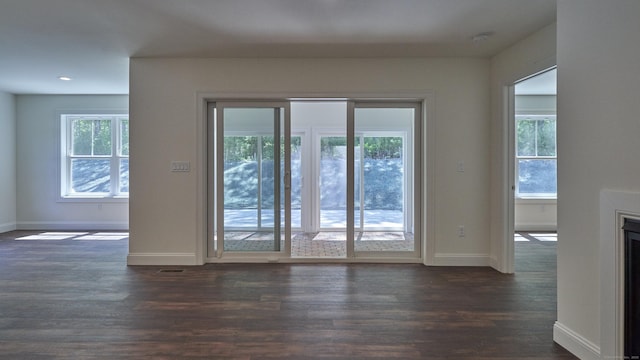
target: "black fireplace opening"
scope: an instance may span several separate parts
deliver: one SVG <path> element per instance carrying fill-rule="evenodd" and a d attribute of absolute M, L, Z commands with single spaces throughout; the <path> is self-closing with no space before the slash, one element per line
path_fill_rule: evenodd
<path fill-rule="evenodd" d="M 625 358 L 636 358 L 640 359 L 640 220 L 626 218 L 623 226 L 624 234 L 625 267 L 624 296 L 624 350 Z"/>

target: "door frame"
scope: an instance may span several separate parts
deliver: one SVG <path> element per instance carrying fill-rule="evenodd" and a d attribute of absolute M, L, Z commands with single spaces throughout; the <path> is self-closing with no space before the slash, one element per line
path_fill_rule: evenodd
<path fill-rule="evenodd" d="M 218 142 L 224 135 L 224 112 L 220 112 L 215 119 L 208 115 L 207 134 L 207 155 L 215 153 L 216 157 L 208 156 L 207 167 L 209 176 L 207 182 L 207 213 L 217 215 L 207 219 L 207 242 L 205 246 L 208 258 L 235 257 L 267 257 L 271 258 L 290 257 L 291 251 L 291 207 L 284 206 L 284 249 L 280 249 L 281 228 L 280 179 L 284 180 L 284 204 L 291 203 L 291 162 L 290 151 L 291 141 L 290 101 L 231 100 L 219 100 L 215 102 L 210 102 L 206 110 L 210 113 L 219 108 L 247 108 L 274 109 L 274 127 L 274 164 L 276 158 L 280 159 L 280 134 L 284 134 L 284 157 L 284 172 L 280 175 L 280 166 L 274 167 L 274 191 L 274 250 L 261 252 L 224 252 L 224 236 L 219 236 L 214 240 L 213 233 L 224 234 L 224 202 L 214 200 L 224 198 L 224 187 L 219 186 L 220 178 L 216 175 L 224 169 L 224 153 L 220 151 L 214 152 L 214 146 L 222 147 Z M 283 118 L 275 118 L 276 109 L 284 109 Z M 214 180 L 209 183 L 210 179 Z"/>
<path fill-rule="evenodd" d="M 501 272 L 511 274 L 515 272 L 515 203 L 516 181 L 516 145 L 515 147 L 516 136 L 515 86 L 518 83 L 549 71 L 557 67 L 556 63 L 542 67 L 523 75 L 517 77 L 508 83 L 502 86 L 501 102 L 502 110 L 502 123 L 504 144 L 503 151 L 504 149 L 503 158 L 506 163 L 503 168 L 503 180 L 506 185 L 502 190 L 504 202 L 502 205 L 502 217 L 504 226 L 501 230 L 502 238 L 501 251 L 498 255 L 498 260 L 496 264 Z"/>
<path fill-rule="evenodd" d="M 404 169 L 411 169 L 405 172 L 404 186 L 412 184 L 411 188 L 405 187 L 403 197 L 403 227 L 411 228 L 413 234 L 421 234 L 420 240 L 414 240 L 414 252 L 426 262 L 425 251 L 426 244 L 424 240 L 425 234 L 423 230 L 423 223 L 427 226 L 428 230 L 433 230 L 435 224 L 424 221 L 416 221 L 416 219 L 424 219 L 425 213 L 432 214 L 424 199 L 428 188 L 423 185 L 425 180 L 421 173 L 433 174 L 427 166 L 434 164 L 423 161 L 426 149 L 425 142 L 429 145 L 434 143 L 425 137 L 425 131 L 429 124 L 426 120 L 425 107 L 427 101 L 411 101 L 357 100 L 352 102 L 353 109 L 375 109 L 402 108 L 414 110 L 414 124 L 408 135 L 405 130 L 388 130 L 393 133 L 403 133 L 403 147 L 406 154 L 413 154 L 405 157 Z M 353 154 L 353 146 L 349 147 L 349 140 L 353 142 L 354 136 L 359 133 L 355 118 L 348 118 L 347 147 Z M 359 251 L 354 251 L 354 256 L 361 254 L 365 258 L 376 258 L 380 256 L 391 256 L 387 254 L 379 254 L 375 252 Z M 408 196 L 413 197 L 411 210 L 407 209 Z M 348 182 L 347 189 L 354 189 L 354 184 Z M 382 131 L 379 129 L 370 128 L 371 132 Z M 408 145 L 412 147 L 413 151 L 406 151 Z M 420 164 L 419 171 L 415 171 L 416 164 Z M 354 211 L 348 209 L 348 214 L 354 215 Z M 429 154 L 435 153 L 431 148 Z M 356 111 L 351 111 L 353 117 Z M 362 134 L 367 134 L 365 129 Z M 349 133 L 349 125 L 352 131 Z M 349 231 L 346 238 L 349 239 Z M 432 131 L 427 132 L 432 135 Z"/>
<path fill-rule="evenodd" d="M 414 222 L 423 224 L 420 234 L 415 230 L 416 241 L 420 241 L 420 255 L 415 258 L 397 257 L 377 258 L 375 262 L 402 263 L 421 263 L 427 265 L 435 265 L 435 212 L 436 196 L 434 184 L 435 180 L 435 93 L 431 90 L 422 90 L 382 92 L 358 91 L 317 92 L 299 91 L 271 92 L 196 92 L 197 115 L 196 142 L 196 162 L 195 175 L 197 179 L 196 200 L 195 239 L 194 250 L 196 261 L 201 264 L 221 262 L 219 258 L 207 256 L 209 203 L 208 180 L 213 174 L 208 173 L 210 158 L 208 154 L 208 138 L 210 122 L 208 108 L 211 103 L 236 100 L 249 101 L 280 101 L 349 100 L 364 101 L 368 100 L 398 102 L 420 102 L 421 121 L 419 153 L 414 156 L 414 164 L 421 164 L 422 171 L 420 183 L 413 186 L 421 188 L 420 196 L 414 191 L 415 207 L 421 211 Z M 371 262 L 372 258 L 321 259 L 281 258 L 273 257 L 257 259 L 258 258 L 227 258 L 225 262 L 366 262 Z"/>

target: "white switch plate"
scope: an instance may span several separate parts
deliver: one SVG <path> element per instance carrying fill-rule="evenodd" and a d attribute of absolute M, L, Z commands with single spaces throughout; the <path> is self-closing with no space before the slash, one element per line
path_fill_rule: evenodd
<path fill-rule="evenodd" d="M 190 170 L 190 162 L 188 161 L 172 161 L 171 164 L 171 171 L 174 172 L 189 172 Z"/>

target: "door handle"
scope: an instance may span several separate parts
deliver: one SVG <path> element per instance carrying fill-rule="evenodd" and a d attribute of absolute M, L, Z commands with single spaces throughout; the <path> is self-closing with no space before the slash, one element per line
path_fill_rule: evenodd
<path fill-rule="evenodd" d="M 284 180 L 285 189 L 290 189 L 291 187 L 291 173 L 292 172 L 288 171 L 284 173 L 286 174 L 285 175 Z"/>

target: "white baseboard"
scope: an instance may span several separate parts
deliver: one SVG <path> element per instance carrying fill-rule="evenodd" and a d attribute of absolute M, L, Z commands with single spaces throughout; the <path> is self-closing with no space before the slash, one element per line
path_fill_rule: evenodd
<path fill-rule="evenodd" d="M 129 222 L 103 222 L 95 221 L 89 222 L 79 221 L 70 221 L 32 222 L 26 221 L 17 223 L 17 229 L 22 230 L 122 230 L 126 231 L 129 227 Z"/>
<path fill-rule="evenodd" d="M 491 263 L 489 254 L 463 254 L 453 253 L 455 254 L 447 253 L 436 253 L 434 256 L 434 261 L 433 265 L 438 266 L 490 266 L 490 262 Z"/>
<path fill-rule="evenodd" d="M 493 257 L 489 257 L 489 266 L 498 271 L 500 271 L 500 265 L 497 258 Z"/>
<path fill-rule="evenodd" d="M 12 223 L 8 223 L 0 224 L 0 233 L 2 233 L 12 231 L 17 229 L 17 224 L 14 222 L 10 222 Z"/>
<path fill-rule="evenodd" d="M 196 255 L 192 253 L 130 253 L 127 257 L 127 265 L 183 265 L 188 266 L 199 265 L 203 265 L 202 261 L 197 261 Z"/>
<path fill-rule="evenodd" d="M 597 360 L 601 359 L 600 354 L 600 347 L 596 345 L 572 330 L 557 321 L 553 328 L 553 337 L 554 341 L 582 360 Z"/>

